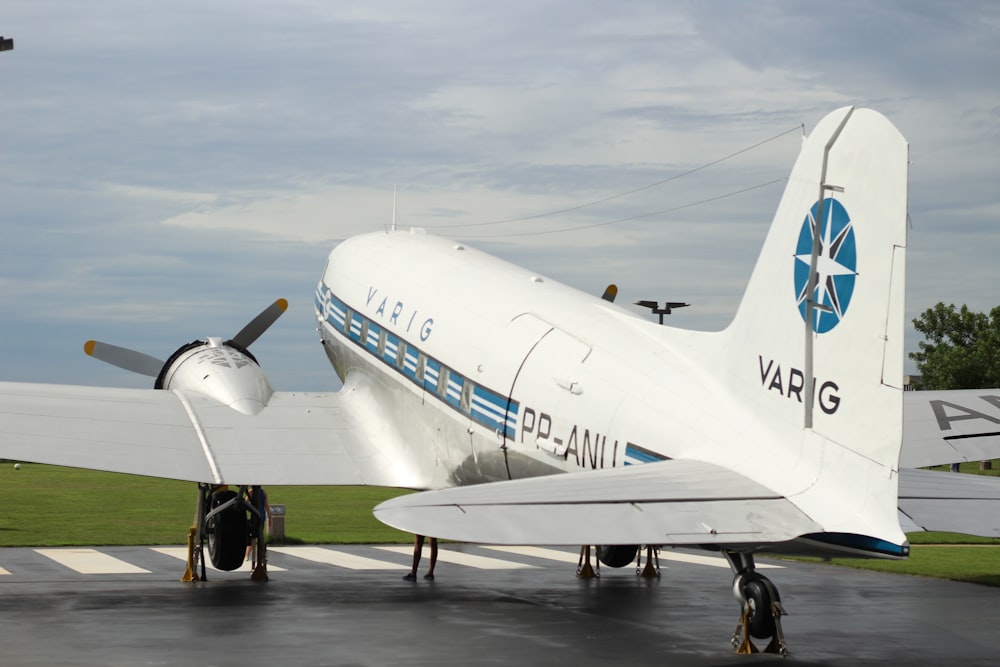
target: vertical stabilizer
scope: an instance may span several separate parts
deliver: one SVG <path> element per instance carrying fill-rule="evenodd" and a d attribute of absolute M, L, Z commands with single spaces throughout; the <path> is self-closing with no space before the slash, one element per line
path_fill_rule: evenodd
<path fill-rule="evenodd" d="M 804 143 L 736 317 L 724 335 L 731 341 L 728 371 L 737 374 L 735 385 L 758 413 L 783 422 L 799 423 L 881 465 L 895 467 L 901 442 L 904 272 L 906 229 L 908 145 L 888 119 L 873 110 L 846 107 L 824 117 Z"/>
<path fill-rule="evenodd" d="M 796 478 L 815 480 L 794 494 L 798 505 L 828 529 L 903 541 L 896 516 L 896 474 L 902 437 L 902 393 L 908 144 L 888 119 L 873 110 L 844 107 L 824 117 L 804 142 L 735 319 L 720 335 L 723 351 L 709 359 L 737 403 L 772 427 L 777 437 L 791 443 L 798 431 L 801 444 L 788 448 L 789 460 L 799 466 L 795 474 L 775 472 L 775 485 Z"/>

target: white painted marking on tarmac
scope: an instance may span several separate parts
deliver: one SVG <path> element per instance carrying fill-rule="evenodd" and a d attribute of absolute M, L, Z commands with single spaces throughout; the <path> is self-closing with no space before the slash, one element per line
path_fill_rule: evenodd
<path fill-rule="evenodd" d="M 536 547 L 483 546 L 485 548 L 527 556 L 547 559 L 574 564 L 579 563 L 579 554 L 553 549 Z M 727 559 L 721 557 L 701 555 L 675 551 L 671 549 L 660 549 L 659 558 L 663 560 L 730 569 Z M 756 567 L 760 569 L 783 569 L 784 566 L 758 563 Z"/>
<path fill-rule="evenodd" d="M 556 561 L 564 563 L 575 564 L 579 564 L 579 553 L 575 553 L 553 549 L 540 547 L 522 546 L 484 546 L 484 548 L 514 554 L 536 558 Z"/>
<path fill-rule="evenodd" d="M 151 549 L 162 554 L 176 558 L 182 561 L 187 561 L 187 547 L 160 547 Z M 239 572 L 252 573 L 252 567 L 250 561 L 245 561 L 241 567 L 231 572 Z M 267 566 L 267 570 L 276 572 L 288 570 L 274 566 L 269 563 Z M 206 552 L 206 566 L 210 569 L 218 572 L 221 571 L 211 566 L 211 560 L 207 558 L 208 554 Z M 267 551 L 273 550 L 270 546 Z"/>
<path fill-rule="evenodd" d="M 311 546 L 294 546 L 292 547 L 269 547 L 269 550 L 313 562 L 354 570 L 399 570 L 406 569 L 405 565 L 365 557 L 333 549 Z"/>
<path fill-rule="evenodd" d="M 11 572 L 1 567 L 0 568 L 0 576 L 7 575 L 11 575 Z"/>
<path fill-rule="evenodd" d="M 720 568 L 730 569 L 729 563 L 725 558 L 721 557 L 692 554 L 665 549 L 661 549 L 659 553 L 659 559 L 664 560 L 703 565 Z M 756 563 L 756 569 L 784 569 L 784 566 Z"/>
<path fill-rule="evenodd" d="M 142 573 L 149 574 L 150 571 L 90 548 L 80 549 L 60 548 L 62 549 L 34 549 L 35 552 L 81 574 L 131 574 Z"/>
<path fill-rule="evenodd" d="M 441 548 L 438 554 L 438 561 L 442 562 L 462 565 L 480 569 L 533 569 L 537 566 L 493 558 L 473 555 Z M 413 548 L 406 546 L 378 546 L 377 549 L 403 554 L 412 555 Z M 425 544 L 424 556 L 429 558 L 429 548 Z"/>

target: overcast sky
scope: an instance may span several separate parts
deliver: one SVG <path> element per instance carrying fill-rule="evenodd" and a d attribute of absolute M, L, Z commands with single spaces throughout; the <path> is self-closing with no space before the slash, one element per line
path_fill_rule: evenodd
<path fill-rule="evenodd" d="M 942 300 L 985 311 L 1000 303 L 1000 203 L 1000 3 L 993 1 L 688 2 L 648 1 L 363 2 L 310 0 L 255 1 L 9 0 L 0 7 L 0 34 L 15 39 L 15 50 L 0 54 L 0 380 L 148 386 L 148 381 L 85 357 L 81 344 L 92 337 L 166 358 L 180 344 L 210 335 L 229 337 L 276 297 L 288 297 L 291 309 L 253 348 L 277 389 L 332 389 L 338 386 L 316 339 L 311 297 L 328 252 L 342 238 L 389 225 L 396 186 L 398 223 L 433 229 L 598 295 L 610 281 L 620 285 L 619 301 L 683 299 L 694 305 L 671 316 L 674 326 L 719 330 L 733 316 L 801 142 L 801 132 L 840 105 L 855 104 L 880 110 L 900 129 L 911 145 L 907 319 Z M 575 210 L 565 210 L 641 188 L 639 192 Z M 741 154 L 685 176 L 687 172 L 735 153 Z M 910 328 L 906 348 L 914 351 L 918 337 Z"/>

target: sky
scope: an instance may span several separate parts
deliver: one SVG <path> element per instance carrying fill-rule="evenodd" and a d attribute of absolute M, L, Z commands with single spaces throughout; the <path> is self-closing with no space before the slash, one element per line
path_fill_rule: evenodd
<path fill-rule="evenodd" d="M 84 356 L 83 341 L 96 339 L 166 358 L 181 344 L 208 336 L 229 337 L 277 297 L 287 297 L 291 308 L 252 348 L 276 389 L 323 391 L 339 387 L 319 345 L 311 308 L 314 289 L 330 249 L 345 237 L 390 226 L 395 196 L 396 223 L 455 238 L 593 294 L 617 282 L 620 304 L 649 298 L 692 303 L 669 317 L 675 327 L 723 329 L 735 312 L 805 132 L 833 109 L 850 104 L 877 109 L 895 124 L 911 144 L 907 321 L 941 300 L 985 312 L 997 305 L 1000 242 L 1000 5 L 994 1 L 950 3 L 924 1 L 752 2 L 544 0 L 493 2 L 273 1 L 9 0 L 0 7 L 0 34 L 16 42 L 0 61 L 0 380 L 141 387 L 150 381 Z M 920 336 L 908 326 L 906 350 L 916 350 Z"/>

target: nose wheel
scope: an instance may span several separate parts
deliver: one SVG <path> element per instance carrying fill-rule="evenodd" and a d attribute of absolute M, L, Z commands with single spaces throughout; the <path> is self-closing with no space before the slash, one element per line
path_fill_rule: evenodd
<path fill-rule="evenodd" d="M 771 581 L 756 571 L 752 554 L 736 552 L 724 552 L 735 573 L 733 588 L 734 595 L 741 605 L 741 616 L 732 638 L 732 644 L 738 654 L 747 654 L 761 652 L 754 644 L 751 638 L 760 640 L 771 639 L 763 652 L 788 656 L 781 625 L 781 616 L 786 615 L 777 589 Z"/>

